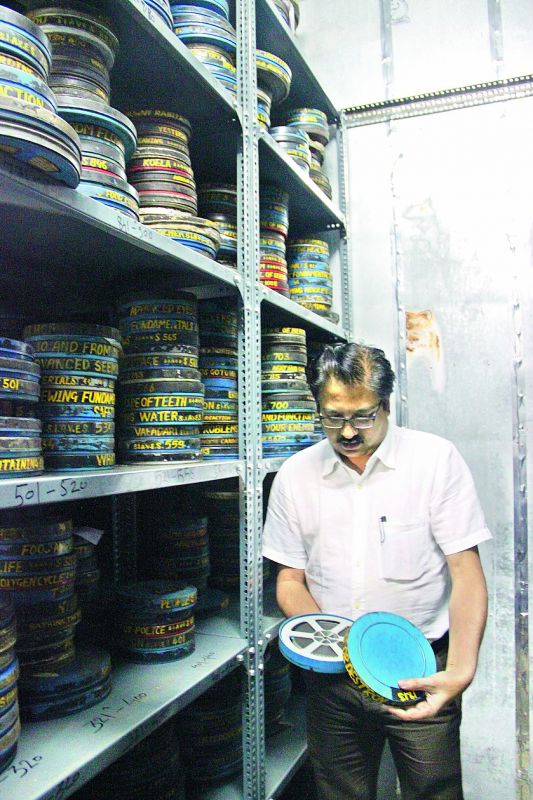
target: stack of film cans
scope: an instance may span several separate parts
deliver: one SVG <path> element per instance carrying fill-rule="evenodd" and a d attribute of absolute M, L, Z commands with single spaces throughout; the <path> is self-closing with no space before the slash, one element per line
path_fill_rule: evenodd
<path fill-rule="evenodd" d="M 207 527 L 209 522 L 206 516 L 186 517 L 181 514 L 175 514 L 161 519 L 150 525 L 149 536 L 147 540 L 148 551 L 146 561 L 149 573 L 153 578 L 168 580 L 173 579 L 192 584 L 198 591 L 198 600 L 207 586 L 210 573 L 209 544 Z"/>
<path fill-rule="evenodd" d="M 177 112 L 161 109 L 142 109 L 128 112 L 135 123 L 138 135 L 137 148 L 128 164 L 127 170 L 128 178 L 138 191 L 141 221 L 150 228 L 214 260 L 220 245 L 220 234 L 216 223 L 196 216 L 198 207 L 196 185 L 190 159 L 189 144 L 191 136 L 191 126 L 189 121 Z"/>
<path fill-rule="evenodd" d="M 123 336 L 124 352 L 120 367 L 120 433 L 118 443 L 118 452 L 122 463 L 156 463 L 196 459 L 201 458 L 201 431 L 204 403 L 204 388 L 198 368 L 199 341 L 197 300 L 194 295 L 182 292 L 156 292 L 140 293 L 124 297 L 119 305 L 120 327 Z"/>
<path fill-rule="evenodd" d="M 79 183 L 81 172 L 81 156 L 80 141 L 73 128 L 58 115 L 57 101 L 48 83 L 52 59 L 52 52 L 50 40 L 38 25 L 25 16 L 0 4 L 0 150 L 52 179 L 62 182 L 74 189 Z"/>
<path fill-rule="evenodd" d="M 75 630 L 81 616 L 75 591 L 76 569 L 76 555 L 73 547 L 72 520 L 47 516 L 38 511 L 4 512 L 0 519 L 0 587 L 2 594 L 8 593 L 14 598 L 17 623 L 17 637 L 16 650 L 20 665 L 19 683 L 21 715 L 23 719 L 38 720 L 64 716 L 89 707 L 100 701 L 110 690 L 110 656 L 101 650 L 77 649 L 74 643 Z"/>
<path fill-rule="evenodd" d="M 204 412 L 202 431 L 202 452 L 204 459 L 238 459 L 239 442 L 238 437 L 238 326 L 237 311 L 227 307 L 223 308 L 220 302 L 208 300 L 200 302 L 200 370 L 205 391 Z"/>
<path fill-rule="evenodd" d="M 0 593 L 0 773 L 10 765 L 16 754 L 20 730 L 20 721 L 17 683 L 19 675 L 19 667 L 14 648 L 16 640 L 16 624 L 14 607 L 11 597 L 6 594 Z"/>
<path fill-rule="evenodd" d="M 239 773 L 242 768 L 242 690 L 239 672 L 233 672 L 207 691 L 176 717 L 176 724 L 186 776 L 188 797 L 199 797 L 202 790 L 210 785 L 215 784 Z"/>
<path fill-rule="evenodd" d="M 275 6 L 283 20 L 292 32 L 295 33 L 299 23 L 300 15 L 300 0 L 274 0 Z"/>
<path fill-rule="evenodd" d="M 306 132 L 296 127 L 284 126 L 277 126 L 270 129 L 270 134 L 281 147 L 295 162 L 306 174 L 309 174 L 312 161 L 311 156 L 310 141 Z"/>
<path fill-rule="evenodd" d="M 284 327 L 267 329 L 262 337 L 262 428 L 263 456 L 267 458 L 288 456 L 320 440 L 314 432 L 316 405 L 307 380 L 306 369 L 307 362 L 306 335 L 304 329 Z"/>
<path fill-rule="evenodd" d="M 159 216 L 165 216 L 164 211 L 168 211 L 169 221 L 176 216 L 172 211 L 191 216 L 197 213 L 197 196 L 189 149 L 191 134 L 191 125 L 185 117 L 173 111 L 162 109 L 140 109 L 128 111 L 128 117 L 134 122 L 137 132 L 137 147 L 127 165 L 128 180 L 138 190 L 141 220 L 144 222 L 149 212 L 154 213 L 160 209 Z"/>
<path fill-rule="evenodd" d="M 229 184 L 207 184 L 199 187 L 198 199 L 199 211 L 203 217 L 216 223 L 220 234 L 220 246 L 216 258 L 218 262 L 233 268 L 237 268 L 237 186 Z"/>
<path fill-rule="evenodd" d="M 194 609 L 197 599 L 197 591 L 195 587 L 175 580 L 169 581 L 150 580 L 115 587 L 112 609 L 113 642 L 130 660 L 140 663 L 159 663 L 181 659 L 195 650 L 195 632 Z"/>
<path fill-rule="evenodd" d="M 278 187 L 261 186 L 260 194 L 260 279 L 262 284 L 287 297 L 289 296 L 288 276 L 286 254 L 286 243 L 289 227 L 289 194 Z"/>
<path fill-rule="evenodd" d="M 172 16 L 170 8 L 170 0 L 144 0 L 145 4 L 154 11 L 161 19 L 168 28 L 172 30 L 173 24 Z"/>
<path fill-rule="evenodd" d="M 40 366 L 34 359 L 33 347 L 21 341 L 5 338 L 0 339 L 0 478 L 32 476 L 40 474 L 44 467 L 42 452 L 41 425 L 37 412 L 40 395 Z"/>
<path fill-rule="evenodd" d="M 331 318 L 332 314 L 331 310 L 333 299 L 332 277 L 329 264 L 329 246 L 326 240 L 314 239 L 293 239 L 288 241 L 287 254 L 290 298 L 300 305 L 322 316 Z"/>
<path fill-rule="evenodd" d="M 257 96 L 258 104 L 258 121 L 261 127 L 267 131 L 270 127 L 270 113 L 272 107 L 278 105 L 288 97 L 292 80 L 292 73 L 288 64 L 276 55 L 263 50 L 256 50 L 256 57 L 257 78 L 258 92 Z"/>
<path fill-rule="evenodd" d="M 24 338 L 35 350 L 35 358 L 41 368 L 41 388 L 39 413 L 43 426 L 43 451 L 45 468 L 52 471 L 81 470 L 110 467 L 115 464 L 114 441 L 115 389 L 121 345 L 119 331 L 112 327 L 80 322 L 30 324 L 24 330 Z"/>
<path fill-rule="evenodd" d="M 331 183 L 323 170 L 325 148 L 330 138 L 328 122 L 326 114 L 318 109 L 308 108 L 300 108 L 290 111 L 287 121 L 287 126 L 292 127 L 308 135 L 311 159 L 309 175 L 312 181 L 331 199 L 332 195 Z"/>
<path fill-rule="evenodd" d="M 73 800 L 103 800 L 108 797 L 117 800 L 146 800 L 152 798 L 159 800 L 186 800 L 185 796 L 183 766 L 181 762 L 179 745 L 174 720 L 170 720 L 158 728 L 73 795 Z"/>
<path fill-rule="evenodd" d="M 173 19 L 173 29 L 175 33 L 194 54 L 219 81 L 232 96 L 236 97 L 237 87 L 235 63 L 236 51 L 236 32 L 229 19 L 229 5 L 227 0 L 186 0 L 186 2 L 171 2 L 171 11 Z"/>
<path fill-rule="evenodd" d="M 126 180 L 125 163 L 135 148 L 136 136 L 135 128 L 125 116 L 109 105 L 110 91 L 110 74 L 119 45 L 108 18 L 100 13 L 98 6 L 73 0 L 59 7 L 53 5 L 33 11 L 28 14 L 49 37 L 52 43 L 52 65 L 50 82 L 57 99 L 59 115 L 71 125 L 80 137 L 82 158 L 81 182 L 78 188 L 79 192 L 138 220 L 138 199 L 136 191 Z"/>

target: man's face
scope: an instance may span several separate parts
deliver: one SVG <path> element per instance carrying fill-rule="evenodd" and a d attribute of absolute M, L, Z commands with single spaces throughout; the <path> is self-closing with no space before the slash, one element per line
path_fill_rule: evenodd
<path fill-rule="evenodd" d="M 333 429 L 324 427 L 324 431 L 331 445 L 341 456 L 346 461 L 363 456 L 370 456 L 382 442 L 387 432 L 389 411 L 383 408 L 376 393 L 360 385 L 352 385 L 346 384 L 334 378 L 329 378 L 319 396 L 319 410 L 322 415 L 341 416 L 346 418 L 354 416 L 361 417 L 373 416 L 378 411 L 373 427 L 361 429 L 354 428 L 347 422 L 341 429 Z"/>

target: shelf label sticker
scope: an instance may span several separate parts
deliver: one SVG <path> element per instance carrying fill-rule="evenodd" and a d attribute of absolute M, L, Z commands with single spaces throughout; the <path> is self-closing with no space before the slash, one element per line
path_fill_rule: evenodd
<path fill-rule="evenodd" d="M 98 544 L 105 531 L 87 526 L 83 526 L 81 527 L 77 527 L 74 531 L 74 533 L 90 543 L 95 545 L 99 545 Z"/>

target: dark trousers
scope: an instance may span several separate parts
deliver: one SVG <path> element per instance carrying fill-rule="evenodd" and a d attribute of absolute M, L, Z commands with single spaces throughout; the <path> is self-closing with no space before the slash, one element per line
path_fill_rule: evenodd
<path fill-rule="evenodd" d="M 446 706 L 435 718 L 416 723 L 400 721 L 388 714 L 386 707 L 363 697 L 347 675 L 328 675 L 306 672 L 308 749 L 315 776 L 319 800 L 375 800 L 379 767 L 384 744 L 388 740 L 400 782 L 403 800 L 463 800 L 461 773 L 459 734 L 461 716 L 460 699 Z M 446 652 L 437 654 L 438 669 L 443 669 L 446 659 Z"/>

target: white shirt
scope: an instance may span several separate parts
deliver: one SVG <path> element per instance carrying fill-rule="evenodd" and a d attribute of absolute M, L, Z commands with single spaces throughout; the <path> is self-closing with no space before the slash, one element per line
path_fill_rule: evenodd
<path fill-rule="evenodd" d="M 284 461 L 273 483 L 264 531 L 263 555 L 279 564 L 304 570 L 308 589 L 321 610 L 354 619 L 366 612 L 385 611 L 402 615 L 418 626 L 430 640 L 439 639 L 448 629 L 449 575 L 445 556 L 470 548 L 491 538 L 478 500 L 470 470 L 453 444 L 436 435 L 398 427 L 389 423 L 387 434 L 368 462 L 362 475 L 346 466 L 326 439 Z"/>

